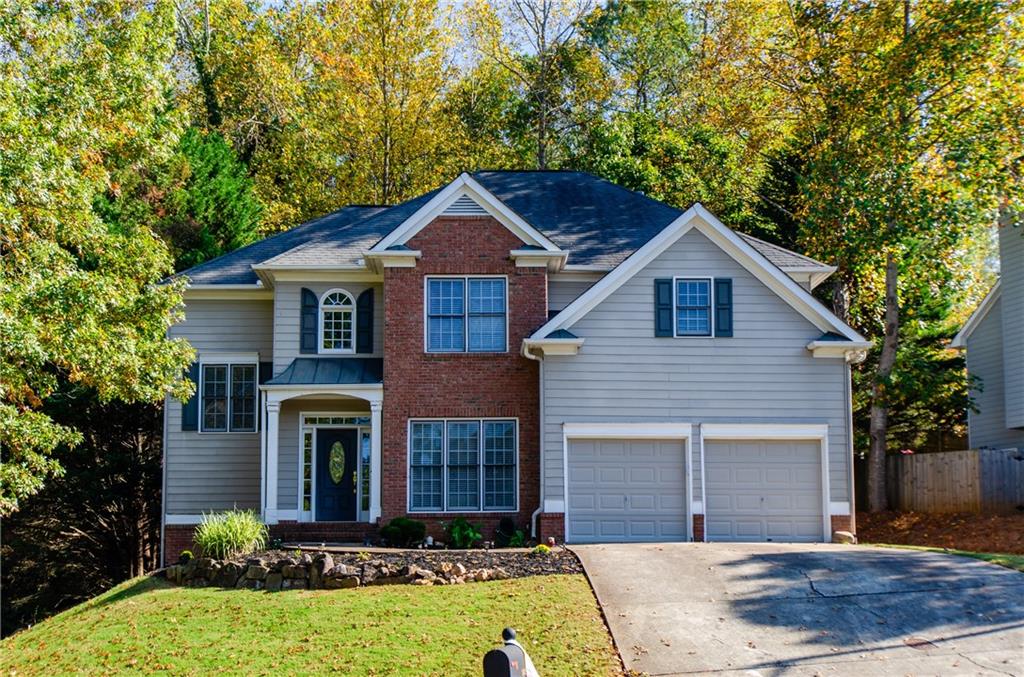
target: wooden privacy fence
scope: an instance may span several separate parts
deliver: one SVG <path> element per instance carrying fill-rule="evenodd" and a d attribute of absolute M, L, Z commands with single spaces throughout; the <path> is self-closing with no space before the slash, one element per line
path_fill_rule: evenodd
<path fill-rule="evenodd" d="M 890 497 L 890 505 L 900 510 L 938 513 L 947 512 L 965 512 L 994 513 L 1012 511 L 1024 506 L 1024 451 L 1006 450 L 968 450 L 960 451 L 893 456 L 887 457 Z"/>

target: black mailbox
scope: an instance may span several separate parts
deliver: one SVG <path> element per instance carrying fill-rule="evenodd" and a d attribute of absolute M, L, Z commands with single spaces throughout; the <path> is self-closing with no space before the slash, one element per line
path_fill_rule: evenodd
<path fill-rule="evenodd" d="M 537 673 L 531 661 L 523 647 L 515 639 L 516 635 L 514 629 L 506 628 L 502 634 L 504 646 L 494 649 L 485 654 L 483 661 L 483 669 L 484 677 L 537 677 Z"/>

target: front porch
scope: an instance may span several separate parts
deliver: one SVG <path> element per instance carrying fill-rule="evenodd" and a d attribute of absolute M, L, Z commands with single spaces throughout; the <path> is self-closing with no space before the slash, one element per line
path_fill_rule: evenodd
<path fill-rule="evenodd" d="M 335 358 L 329 362 L 340 363 L 344 368 L 324 371 L 321 358 L 313 371 L 303 369 L 303 363 L 314 359 L 298 358 L 283 373 L 261 386 L 261 403 L 264 419 L 260 438 L 261 468 L 260 502 L 262 515 L 272 534 L 291 539 L 318 541 L 359 540 L 373 532 L 381 514 L 381 443 L 383 387 L 379 380 L 379 360 Z M 369 363 L 354 371 L 347 368 L 352 362 Z"/>

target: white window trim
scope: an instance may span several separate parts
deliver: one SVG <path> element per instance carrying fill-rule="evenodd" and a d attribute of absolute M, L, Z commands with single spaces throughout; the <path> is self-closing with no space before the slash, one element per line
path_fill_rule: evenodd
<path fill-rule="evenodd" d="M 569 440 L 576 439 L 675 439 L 684 441 L 684 458 L 686 499 L 686 532 L 688 541 L 693 541 L 693 506 L 692 439 L 692 423 L 660 422 L 592 423 L 578 423 L 564 422 L 562 427 L 563 497 L 563 519 L 568 540 L 569 510 Z"/>
<path fill-rule="evenodd" d="M 433 355 L 487 355 L 504 354 L 509 352 L 509 336 L 510 296 L 508 276 L 501 274 L 467 274 L 463 275 L 429 275 L 424 277 L 423 292 L 423 344 L 425 353 Z M 500 279 L 504 281 L 505 289 L 505 344 L 502 350 L 475 351 L 469 349 L 469 279 Z M 436 279 L 460 279 L 465 280 L 464 291 L 464 349 L 459 351 L 435 351 L 429 349 L 429 282 Z"/>
<path fill-rule="evenodd" d="M 259 358 L 258 353 L 204 353 L 199 355 L 199 383 L 197 383 L 198 413 L 196 433 L 206 435 L 223 435 L 228 434 L 243 435 L 260 434 L 260 407 Z M 231 366 L 254 366 L 255 380 L 254 404 L 256 408 L 254 415 L 254 428 L 250 430 L 231 430 Z M 227 402 L 226 425 L 225 430 L 209 430 L 205 428 L 204 404 L 203 400 L 204 392 L 204 371 L 206 366 L 226 366 L 226 398 Z"/>
<path fill-rule="evenodd" d="M 372 422 L 365 425 L 347 424 L 307 424 L 304 419 L 309 416 L 352 417 L 370 418 L 372 412 L 300 411 L 299 415 L 297 495 L 297 521 L 306 522 L 315 522 L 316 502 L 316 471 L 317 467 L 316 432 L 319 428 L 338 429 L 353 429 L 357 431 L 357 478 L 361 478 L 362 465 L 361 452 L 362 433 L 371 434 Z M 310 511 L 303 510 L 303 495 L 304 435 L 308 432 L 312 432 L 311 484 Z M 360 523 L 358 517 L 361 512 L 360 508 L 362 497 L 361 481 L 357 486 L 357 518 L 354 523 Z M 371 476 L 371 483 L 375 480 Z"/>
<path fill-rule="evenodd" d="M 681 275 L 672 277 L 672 297 L 673 337 L 681 339 L 711 339 L 716 338 L 715 315 L 715 288 L 714 277 L 706 275 Z M 678 284 L 680 280 L 693 281 L 707 281 L 709 285 L 709 333 L 700 335 L 678 334 Z"/>
<path fill-rule="evenodd" d="M 355 353 L 357 336 L 357 314 L 356 310 L 357 298 L 355 295 L 343 288 L 337 287 L 328 290 L 319 297 L 318 304 L 318 354 L 351 354 Z M 324 348 L 324 300 L 329 296 L 336 293 L 341 293 L 346 295 L 352 301 L 351 310 L 351 348 L 347 349 L 337 349 L 339 348 L 328 349 Z M 330 312 L 344 312 L 343 307 Z"/>
<path fill-rule="evenodd" d="M 832 508 L 843 507 L 839 504 L 831 502 L 829 466 L 828 424 L 769 424 L 747 423 L 728 423 L 724 424 L 702 424 L 700 428 L 700 445 L 702 476 L 702 501 L 705 517 L 705 542 L 711 542 L 707 537 L 707 504 L 704 486 L 706 481 L 704 472 L 705 440 L 815 440 L 820 442 L 820 457 L 822 490 L 823 542 L 831 542 L 831 515 L 845 513 L 834 513 Z M 850 514 L 848 509 L 845 514 Z"/>
<path fill-rule="evenodd" d="M 520 425 L 518 417 L 458 417 L 454 418 L 432 417 L 408 418 L 407 425 L 407 456 L 406 460 L 407 478 L 407 513 L 412 514 L 510 514 L 519 512 L 520 496 Z M 458 509 L 429 509 L 412 507 L 412 463 L 411 432 L 413 423 L 439 422 L 443 425 L 442 448 L 442 503 L 446 505 L 448 501 L 448 459 L 447 428 L 448 422 L 476 422 L 480 424 L 479 473 L 480 508 L 476 510 Z M 485 499 L 484 474 L 484 442 L 483 423 L 496 421 L 512 421 L 515 425 L 515 453 L 514 506 L 510 508 L 489 509 L 483 507 Z"/>

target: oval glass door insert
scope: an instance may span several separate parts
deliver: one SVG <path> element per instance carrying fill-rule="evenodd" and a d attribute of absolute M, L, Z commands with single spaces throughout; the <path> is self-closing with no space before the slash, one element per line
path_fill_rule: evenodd
<path fill-rule="evenodd" d="M 345 451 L 341 442 L 337 441 L 331 446 L 329 457 L 329 474 L 334 484 L 339 484 L 342 480 L 344 475 L 345 461 Z"/>

